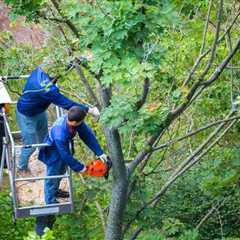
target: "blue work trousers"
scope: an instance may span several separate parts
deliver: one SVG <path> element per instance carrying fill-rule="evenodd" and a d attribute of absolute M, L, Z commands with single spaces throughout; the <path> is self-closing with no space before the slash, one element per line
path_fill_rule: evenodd
<path fill-rule="evenodd" d="M 21 114 L 17 109 L 16 112 L 16 116 L 18 125 L 21 131 L 21 135 L 23 140 L 24 145 L 34 144 L 38 143 L 42 143 L 44 139 L 48 132 L 48 124 L 47 113 L 45 112 L 36 115 L 31 117 Z M 20 158 L 18 163 L 18 167 L 21 171 L 28 168 L 28 164 L 29 158 L 34 151 L 35 151 L 35 148 L 22 148 Z"/>
<path fill-rule="evenodd" d="M 41 236 L 44 235 L 44 229 L 47 228 L 52 229 L 53 227 L 54 221 L 55 223 L 56 217 L 53 215 L 47 215 L 43 216 L 40 216 L 36 217 L 35 230 L 37 234 L 37 235 Z"/>
<path fill-rule="evenodd" d="M 45 182 L 44 190 L 45 194 L 45 200 L 46 204 L 50 204 L 57 203 L 56 196 L 57 191 L 58 191 L 61 179 L 62 178 L 56 178 L 52 179 L 46 179 Z M 47 171 L 46 175 L 48 176 L 61 175 L 65 174 L 67 167 L 67 166 L 60 158 L 58 161 L 51 163 L 53 164 L 47 165 L 47 166 L 46 172 Z"/>

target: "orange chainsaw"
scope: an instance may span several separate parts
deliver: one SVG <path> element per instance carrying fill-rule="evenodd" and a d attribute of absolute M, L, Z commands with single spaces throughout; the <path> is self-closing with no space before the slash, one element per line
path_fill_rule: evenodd
<path fill-rule="evenodd" d="M 98 177 L 105 177 L 105 179 L 108 179 L 109 171 L 111 169 L 112 165 L 112 163 L 109 156 L 107 161 L 100 160 L 102 159 L 97 159 L 93 160 L 88 164 L 86 166 L 86 170 L 83 175 Z"/>

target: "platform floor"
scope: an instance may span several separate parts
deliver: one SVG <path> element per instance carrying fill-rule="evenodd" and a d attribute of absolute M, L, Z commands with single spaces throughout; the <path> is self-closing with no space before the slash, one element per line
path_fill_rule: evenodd
<path fill-rule="evenodd" d="M 44 199 L 44 180 L 36 180 L 32 181 L 28 181 L 16 182 L 16 191 L 18 203 L 19 206 L 23 207 L 33 205 L 43 205 L 45 204 Z M 37 159 L 38 153 L 37 149 L 32 155 L 30 158 L 29 163 L 29 168 L 31 172 L 30 174 L 25 177 L 40 177 L 45 176 L 45 166 L 42 162 Z M 67 181 L 67 179 L 62 179 L 60 186 L 60 190 L 61 189 L 65 191 L 69 191 Z M 59 198 L 58 201 L 61 202 L 66 202 L 70 200 L 67 198 L 63 199 Z M 17 154 L 17 160 L 18 160 L 20 153 L 19 151 Z"/>

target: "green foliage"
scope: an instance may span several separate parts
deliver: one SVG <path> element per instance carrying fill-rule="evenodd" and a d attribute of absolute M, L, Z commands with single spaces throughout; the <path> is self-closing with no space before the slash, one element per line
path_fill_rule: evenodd
<path fill-rule="evenodd" d="M 204 25 L 209 1 L 190 0 L 158 1 L 152 0 L 120 1 L 89 1 L 65 0 L 59 1 L 60 14 L 55 11 L 50 1 L 25 1 L 5 0 L 12 8 L 11 16 L 23 15 L 30 21 L 39 21 L 42 28 L 47 30 L 48 38 L 42 48 L 37 50 L 26 44 L 18 46 L 9 32 L 0 32 L 0 40 L 10 45 L 6 48 L 0 47 L 0 75 L 12 75 L 27 74 L 39 64 L 45 61 L 55 61 L 47 66 L 50 75 L 64 73 L 65 64 L 80 56 L 88 56 L 90 70 L 101 75 L 101 85 L 113 87 L 111 105 L 102 111 L 101 122 L 110 127 L 122 126 L 120 130 L 124 154 L 131 159 L 141 150 L 148 137 L 161 127 L 168 113 L 184 101 L 194 80 L 201 74 L 208 60 L 204 60 L 188 86 L 181 86 L 199 53 Z M 237 186 L 239 175 L 239 126 L 223 139 L 216 148 L 209 153 L 198 166 L 177 181 L 173 188 L 165 194 L 156 208 L 146 208 L 135 224 L 144 227 L 138 239 L 153 240 L 173 240 L 221 239 L 221 228 L 226 239 L 237 239 L 240 234 L 238 225 L 239 199 L 239 190 Z M 74 177 L 75 209 L 74 213 L 58 217 L 53 232 L 48 231 L 43 239 L 73 240 L 82 239 L 98 240 L 105 238 L 96 204 L 100 203 L 106 218 L 110 195 L 111 181 L 105 182 L 87 178 L 86 185 Z M 168 178 L 171 171 L 197 147 L 211 133 L 212 128 L 185 142 L 173 144 L 165 151 L 155 152 L 142 173 L 137 173 L 134 177 L 137 182 L 129 202 L 125 217 L 125 223 L 133 216 L 138 208 L 143 205 L 155 194 Z M 230 82 L 232 72 L 226 69 L 217 83 L 199 97 L 183 116 L 179 118 L 161 139 L 162 143 L 183 135 L 209 122 L 224 117 L 231 107 L 230 102 L 231 89 Z M 29 231 L 33 229 L 33 219 L 18 221 L 16 226 L 12 225 L 10 199 L 7 192 L 2 192 L 0 196 L 0 231 L 2 239 L 19 240 Z M 79 100 L 71 96 L 73 92 L 85 99 L 87 95 L 75 72 L 61 78 L 59 85 L 70 92 L 69 97 Z M 218 213 L 213 213 L 197 233 L 194 228 L 214 204 L 221 202 L 225 199 L 225 204 L 219 210 L 224 225 L 220 226 Z M 146 78 L 150 78 L 150 89 L 145 104 L 137 111 L 136 104 L 141 97 L 143 83 Z M 86 149 L 78 144 L 76 156 L 86 162 L 94 157 Z M 66 35 L 59 34 L 58 21 L 46 21 L 38 17 L 39 12 L 50 18 L 64 18 L 64 24 L 60 24 Z M 224 41 L 219 46 L 214 67 L 229 52 Z M 225 29 L 225 17 L 232 14 L 232 0 L 224 2 L 224 18 L 222 22 L 221 31 Z M 98 132 L 98 136 L 103 146 L 105 142 L 101 127 L 90 119 L 90 125 Z M 211 23 L 206 42 L 206 49 L 211 46 L 215 31 Z M 78 30 L 79 38 L 67 27 L 66 19 L 71 21 Z M 9 83 L 9 87 L 21 92 L 22 82 Z M 91 85 L 95 86 L 95 82 L 89 71 L 83 69 Z M 210 19 L 214 24 L 217 4 L 214 2 Z M 39 239 L 33 232 L 25 240 Z M 239 36 L 235 28 L 232 32 L 232 40 Z M 238 81 L 239 73 L 232 75 Z M 69 48 L 74 52 L 69 56 Z"/>
<path fill-rule="evenodd" d="M 41 237 L 40 237 L 34 232 L 29 232 L 27 237 L 24 237 L 24 240 L 55 240 L 54 235 L 53 237 L 53 232 L 51 230 L 47 229 L 44 230 L 44 235 Z"/>
<path fill-rule="evenodd" d="M 2 192 L 1 190 L 0 195 L 0 238 L 2 239 L 15 240 L 22 240 L 24 235 L 25 236 L 27 232 L 33 229 L 33 224 L 32 219 L 21 219 L 17 221 L 16 225 L 15 226 L 12 220 L 12 213 L 11 200 L 7 191 Z"/>
<path fill-rule="evenodd" d="M 47 0 L 36 0 L 32 1 L 26 0 L 19 1 L 15 0 L 4 0 L 5 3 L 11 6 L 11 16 L 14 20 L 18 16 L 26 16 L 29 21 L 33 20 L 37 20 L 38 16 L 38 12 L 43 6 L 46 1 Z"/>
<path fill-rule="evenodd" d="M 211 172 L 204 176 L 205 178 L 204 182 L 202 184 L 202 188 L 209 194 L 215 196 L 219 195 L 223 195 L 225 192 L 228 193 L 230 189 L 234 189 L 235 188 L 239 178 L 240 166 L 240 161 L 239 157 L 240 155 L 239 148 L 233 147 L 232 148 L 226 149 L 222 149 L 218 151 L 216 149 L 216 153 L 217 157 L 211 161 L 211 165 L 209 167 L 209 164 L 205 164 L 205 167 L 209 169 L 210 167 L 211 171 Z"/>
<path fill-rule="evenodd" d="M 177 219 L 170 218 L 166 218 L 165 220 L 164 218 L 162 225 L 163 223 L 162 230 L 167 237 L 172 237 L 178 235 L 179 235 L 180 232 L 184 230 L 184 224 L 182 223 Z"/>

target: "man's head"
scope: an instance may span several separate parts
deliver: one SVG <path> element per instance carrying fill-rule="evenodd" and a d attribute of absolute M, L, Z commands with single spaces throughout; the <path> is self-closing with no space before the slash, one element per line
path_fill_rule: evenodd
<path fill-rule="evenodd" d="M 70 108 L 68 112 L 67 119 L 68 117 L 67 121 L 68 125 L 75 127 L 80 125 L 83 121 L 87 114 L 87 112 L 79 107 L 78 106 L 74 106 Z"/>

